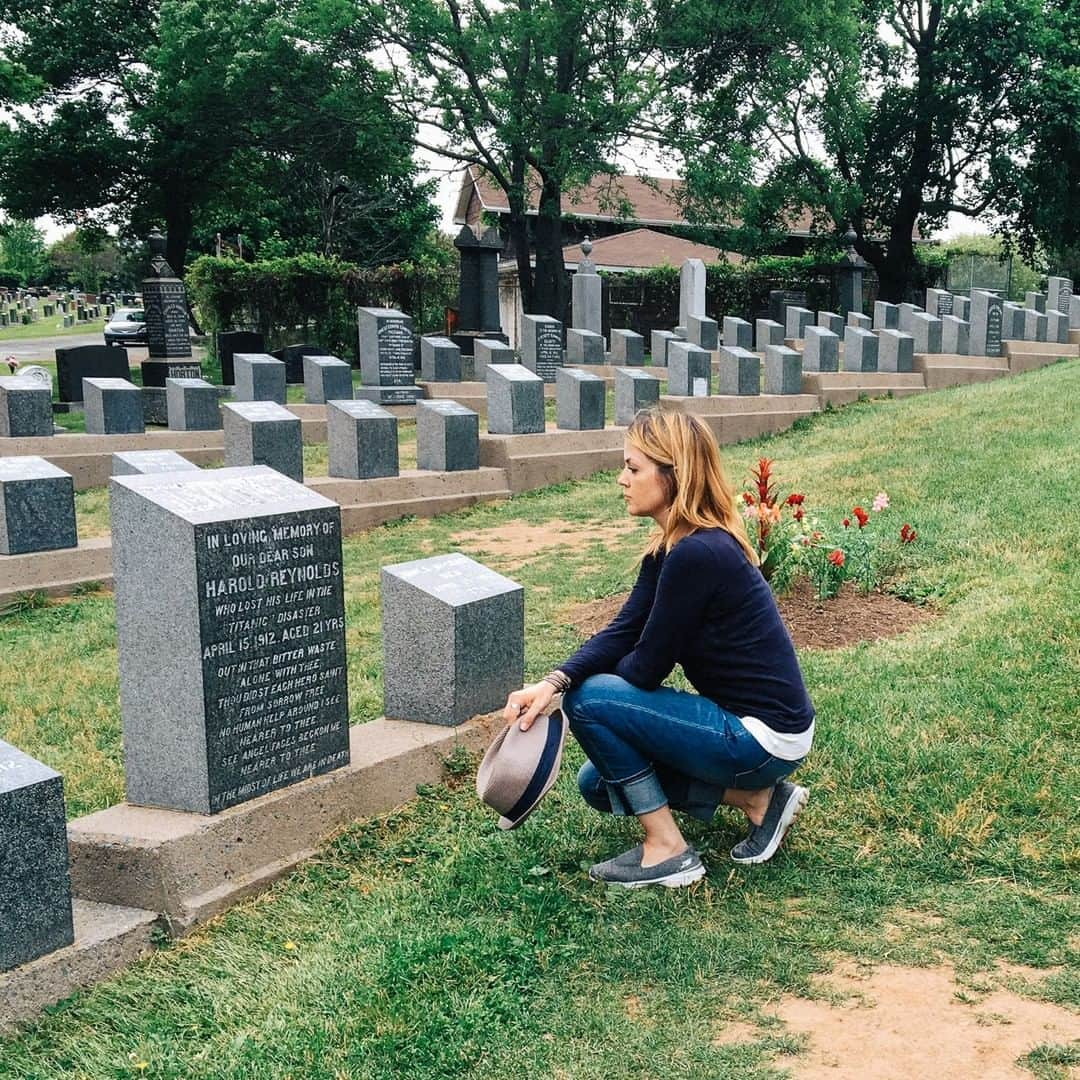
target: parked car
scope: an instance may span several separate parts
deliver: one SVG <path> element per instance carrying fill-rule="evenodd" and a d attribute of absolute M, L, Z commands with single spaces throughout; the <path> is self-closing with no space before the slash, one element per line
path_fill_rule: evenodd
<path fill-rule="evenodd" d="M 137 308 L 121 308 L 116 310 L 104 327 L 104 339 L 107 346 L 116 345 L 147 344 L 147 330 L 144 310 Z"/>

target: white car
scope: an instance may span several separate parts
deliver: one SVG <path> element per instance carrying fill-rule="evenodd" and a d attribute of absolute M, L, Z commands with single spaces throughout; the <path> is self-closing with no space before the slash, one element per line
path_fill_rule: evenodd
<path fill-rule="evenodd" d="M 116 310 L 104 327 L 104 337 L 106 346 L 136 344 L 147 344 L 147 330 L 144 310 L 139 308 L 121 308 Z"/>

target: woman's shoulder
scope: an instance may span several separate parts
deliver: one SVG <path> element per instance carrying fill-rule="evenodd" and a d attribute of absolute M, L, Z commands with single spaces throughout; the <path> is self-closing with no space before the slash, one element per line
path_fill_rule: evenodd
<path fill-rule="evenodd" d="M 735 539 L 727 530 L 718 527 L 698 530 L 680 539 L 672 548 L 666 558 L 682 565 L 701 567 L 709 566 L 728 567 L 732 565 L 749 564 L 743 549 Z"/>

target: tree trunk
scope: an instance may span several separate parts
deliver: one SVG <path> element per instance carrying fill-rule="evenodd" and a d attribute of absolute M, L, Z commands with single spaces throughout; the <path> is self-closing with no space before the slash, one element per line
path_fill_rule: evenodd
<path fill-rule="evenodd" d="M 561 183 L 549 177 L 544 178 L 541 189 L 536 230 L 536 266 L 534 283 L 535 289 L 532 313 L 549 315 L 562 321 L 565 315 L 566 297 L 565 267 L 562 250 L 561 193 Z"/>
<path fill-rule="evenodd" d="M 517 266 L 523 313 L 533 313 L 534 280 L 530 257 L 527 210 L 528 206 L 528 194 L 526 188 L 526 167 L 523 155 L 516 153 L 512 163 L 511 172 L 512 189 L 507 192 L 510 211 L 509 222 L 509 233 Z"/>
<path fill-rule="evenodd" d="M 192 214 L 190 205 L 181 199 L 170 198 L 166 210 L 166 259 L 176 276 L 182 279 L 186 265 L 186 258 L 192 232 Z M 185 295 L 189 321 L 197 334 L 203 332 L 193 308 L 190 298 Z"/>

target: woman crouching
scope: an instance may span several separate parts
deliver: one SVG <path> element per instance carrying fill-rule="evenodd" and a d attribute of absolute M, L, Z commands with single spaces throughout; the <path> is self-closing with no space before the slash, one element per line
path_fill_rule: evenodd
<path fill-rule="evenodd" d="M 804 760 L 813 739 L 814 711 L 803 682 L 793 646 L 748 539 L 710 431 L 699 419 L 682 413 L 652 410 L 639 413 L 627 431 L 620 485 L 630 515 L 652 517 L 659 527 L 648 544 L 633 591 L 614 619 L 549 676 L 510 695 L 504 716 L 526 730 L 560 692 L 571 729 L 589 758 L 577 777 L 582 796 L 596 809 L 617 815 L 635 815 L 645 830 L 642 844 L 589 869 L 592 879 L 629 887 L 687 885 L 706 874 L 700 858 L 682 835 L 672 809 L 709 821 L 720 803 L 740 809 L 749 821 L 749 834 L 730 851 L 736 863 L 759 863 L 772 857 L 808 796 L 807 790 L 784 780 Z M 660 685 L 678 663 L 697 694 Z"/>

